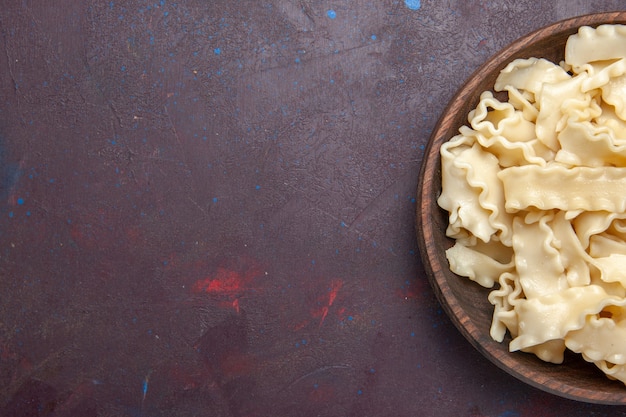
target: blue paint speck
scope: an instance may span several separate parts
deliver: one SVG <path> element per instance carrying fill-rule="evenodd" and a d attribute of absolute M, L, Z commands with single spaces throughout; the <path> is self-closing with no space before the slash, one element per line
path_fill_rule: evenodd
<path fill-rule="evenodd" d="M 214 54 L 216 55 L 220 55 L 221 53 L 221 49 L 219 48 L 215 48 L 214 50 Z"/>
<path fill-rule="evenodd" d="M 214 202 L 212 203 L 217 203 L 218 202 L 218 198 L 216 197 L 214 197 L 212 201 Z"/>
<path fill-rule="evenodd" d="M 357 395 L 362 395 L 363 391 L 359 389 L 357 392 Z"/>
<path fill-rule="evenodd" d="M 17 204 L 19 205 L 23 205 L 24 203 L 24 199 L 22 198 L 18 198 L 17 200 Z"/>
<path fill-rule="evenodd" d="M 421 7 L 421 1 L 419 0 L 405 0 L 405 4 L 409 9 L 414 10 L 419 10 Z"/>
<path fill-rule="evenodd" d="M 261 188 L 261 186 L 260 185 L 256 185 L 255 188 L 256 190 L 260 190 Z"/>
<path fill-rule="evenodd" d="M 337 15 L 335 11 L 331 9 L 327 11 L 327 16 L 331 19 L 335 19 Z"/>
<path fill-rule="evenodd" d="M 374 34 L 372 34 L 371 37 L 372 40 L 376 40 L 377 38 L 378 37 Z"/>

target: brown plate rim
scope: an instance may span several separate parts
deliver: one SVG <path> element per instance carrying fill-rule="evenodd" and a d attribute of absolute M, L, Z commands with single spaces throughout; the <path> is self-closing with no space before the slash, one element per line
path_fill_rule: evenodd
<path fill-rule="evenodd" d="M 434 245 L 429 245 L 436 233 L 433 218 L 439 215 L 431 205 L 423 203 L 440 190 L 433 190 L 433 180 L 425 175 L 428 172 L 438 173 L 437 168 L 439 161 L 439 146 L 447 140 L 445 128 L 451 118 L 450 109 L 459 106 L 473 93 L 473 88 L 485 77 L 481 75 L 502 68 L 513 59 L 530 44 L 541 42 L 547 35 L 564 34 L 573 34 L 582 26 L 596 26 L 602 24 L 626 24 L 626 11 L 614 11 L 579 16 L 559 21 L 536 30 L 516 40 L 491 57 L 472 74 L 449 102 L 442 114 L 426 145 L 419 175 L 417 195 L 416 231 L 419 249 L 427 277 L 440 303 L 457 328 L 471 344 L 495 365 L 520 380 L 541 390 L 569 399 L 591 403 L 610 405 L 626 405 L 626 389 L 622 394 L 614 392 L 600 393 L 596 390 L 586 389 L 570 385 L 561 380 L 536 374 L 523 374 L 515 368 L 516 363 L 511 357 L 514 353 L 504 355 L 492 348 L 479 337 L 479 330 L 465 313 L 452 310 L 451 306 L 458 302 L 447 282 L 443 272 L 449 269 L 447 262 Z"/>

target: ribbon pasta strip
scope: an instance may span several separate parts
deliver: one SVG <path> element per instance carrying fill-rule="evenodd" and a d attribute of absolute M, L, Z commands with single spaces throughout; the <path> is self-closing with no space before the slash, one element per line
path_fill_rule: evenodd
<path fill-rule="evenodd" d="M 494 308 L 490 334 L 495 341 L 502 342 L 510 335 L 509 350 L 532 353 L 544 361 L 562 363 L 566 348 L 580 354 L 585 360 L 593 363 L 610 378 L 626 382 L 626 25 L 603 25 L 596 28 L 583 27 L 567 40 L 564 62 L 556 64 L 542 58 L 516 59 L 504 68 L 494 84 L 494 90 L 508 93 L 508 101 L 499 101 L 490 90 L 483 93 L 477 106 L 468 115 L 468 125 L 460 128 L 459 133 L 441 146 L 442 191 L 437 203 L 450 214 L 447 235 L 457 241 L 446 253 L 452 271 L 492 290 L 487 298 Z"/>

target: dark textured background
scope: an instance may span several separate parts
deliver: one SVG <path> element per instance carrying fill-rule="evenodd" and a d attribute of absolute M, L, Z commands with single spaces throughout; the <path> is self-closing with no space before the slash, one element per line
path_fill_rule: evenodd
<path fill-rule="evenodd" d="M 466 416 L 593 416 L 626 415 L 626 409 L 573 402 L 530 388 L 491 365 L 460 336 L 438 305 L 424 275 L 414 238 L 415 189 L 424 146 L 447 101 L 474 69 L 507 43 L 541 26 L 575 15 L 623 8 L 623 1 L 540 1 L 292 0 L 2 1 L 0 15 L 0 416 Z"/>

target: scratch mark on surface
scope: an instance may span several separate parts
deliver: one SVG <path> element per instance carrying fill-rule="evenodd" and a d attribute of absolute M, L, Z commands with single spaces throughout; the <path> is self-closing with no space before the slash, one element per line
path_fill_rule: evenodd
<path fill-rule="evenodd" d="M 162 108 L 164 108 L 164 114 L 166 115 L 168 122 L 169 120 L 171 131 L 172 131 L 177 142 L 181 146 L 182 142 L 175 125 L 171 116 L 168 110 L 168 106 L 166 105 Z"/>
<path fill-rule="evenodd" d="M 124 126 L 121 118 L 117 109 L 113 103 L 114 102 L 108 101 L 108 106 L 112 113 L 114 117 L 117 121 L 117 123 L 120 128 L 124 128 Z"/>
<path fill-rule="evenodd" d="M 359 223 L 363 217 L 367 216 L 374 209 L 376 209 L 376 205 L 382 201 L 384 197 L 394 192 L 394 188 L 399 184 L 401 185 L 406 182 L 410 175 L 413 175 L 411 170 L 409 169 L 404 173 L 397 177 L 386 186 L 373 198 L 354 216 L 354 219 L 346 226 L 349 228 Z"/>
<path fill-rule="evenodd" d="M 323 366 L 322 366 L 301 376 L 294 380 L 284 387 L 281 391 L 285 391 L 305 379 L 318 374 L 334 369 L 352 369 L 352 366 L 348 364 L 332 364 Z"/>
<path fill-rule="evenodd" d="M 12 67 L 11 62 L 14 61 L 10 56 L 8 49 L 6 38 L 6 34 L 4 37 L 5 45 L 4 49 L 5 51 L 5 55 L 7 59 L 7 64 L 9 71 L 9 75 L 13 84 L 14 91 L 17 95 L 18 91 L 18 83 L 14 75 Z"/>
<path fill-rule="evenodd" d="M 70 352 L 70 346 L 66 346 L 56 351 L 52 352 L 38 363 L 33 366 L 29 367 L 28 371 L 24 372 L 20 375 L 15 375 L 12 379 L 8 386 L 0 388 L 0 407 L 4 407 L 7 403 L 29 379 L 37 375 L 41 374 L 43 370 L 59 366 L 59 362 L 63 356 Z"/>
<path fill-rule="evenodd" d="M 207 213 L 203 207 L 195 200 L 190 196 L 188 196 L 188 200 L 196 207 L 197 207 L 206 217 Z"/>
<path fill-rule="evenodd" d="M 312 10 L 310 4 L 305 1 L 300 1 L 300 3 L 302 10 L 305 15 L 309 20 L 311 23 L 315 24 L 315 19 L 314 19 Z"/>
<path fill-rule="evenodd" d="M 18 82 L 13 72 L 12 61 L 14 64 L 18 60 L 11 58 L 9 51 L 7 36 L 3 21 L 0 18 L 0 29 L 3 35 L 4 46 L 4 50 L 7 61 L 8 71 L 11 81 L 13 84 L 13 88 L 17 101 L 17 107 L 19 111 L 20 117 L 20 121 L 24 126 L 26 123 L 21 112 L 21 107 L 20 94 L 23 98 L 25 96 L 20 91 Z"/>
<path fill-rule="evenodd" d="M 357 52 L 362 49 L 377 49 L 378 47 L 377 43 L 366 43 L 345 48 L 334 51 L 317 54 L 306 54 L 307 59 L 302 59 L 299 63 L 327 60 L 339 58 L 344 59 L 344 55 L 349 54 L 353 52 Z M 286 69 L 299 64 L 294 64 L 294 62 L 289 62 L 287 63 L 269 66 L 260 69 L 254 74 L 250 74 L 253 75 L 259 76 L 273 71 Z"/>

